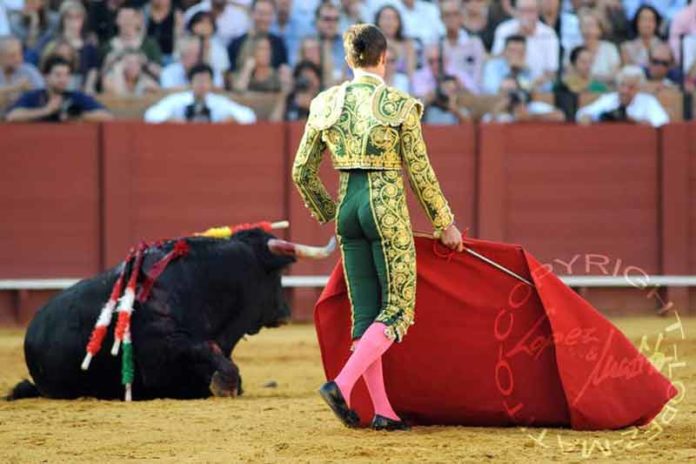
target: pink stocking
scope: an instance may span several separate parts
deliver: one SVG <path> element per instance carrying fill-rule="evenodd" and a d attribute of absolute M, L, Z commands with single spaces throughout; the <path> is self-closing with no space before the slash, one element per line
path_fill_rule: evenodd
<path fill-rule="evenodd" d="M 386 350 L 393 344 L 393 340 L 389 339 L 384 333 L 386 325 L 380 322 L 375 322 L 370 325 L 361 338 L 355 350 L 337 377 L 334 379 L 346 402 L 350 407 L 350 396 L 353 387 L 356 382 L 375 361 L 379 359 Z"/>
<path fill-rule="evenodd" d="M 380 357 L 370 365 L 363 375 L 366 384 L 372 401 L 375 414 L 377 414 L 395 420 L 400 420 L 400 418 L 393 409 L 388 399 L 385 388 L 383 376 L 382 362 L 382 358 Z"/>

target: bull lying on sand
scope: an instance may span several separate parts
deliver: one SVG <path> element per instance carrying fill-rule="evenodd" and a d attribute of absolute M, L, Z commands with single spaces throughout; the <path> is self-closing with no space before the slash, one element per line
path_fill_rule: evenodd
<path fill-rule="evenodd" d="M 133 399 L 167 398 L 201 398 L 211 396 L 235 396 L 242 392 L 239 369 L 230 359 L 231 351 L 244 335 L 257 333 L 263 327 L 276 327 L 288 321 L 291 314 L 282 294 L 281 272 L 298 257 L 325 257 L 333 246 L 323 248 L 308 247 L 275 240 L 274 236 L 258 228 L 237 232 L 229 239 L 195 237 L 186 239 L 188 250 L 187 256 L 171 262 L 155 282 L 146 301 L 136 305 L 131 324 L 135 373 L 133 383 Z M 56 296 L 39 311 L 28 327 L 24 345 L 26 362 L 35 385 L 25 379 L 14 388 L 7 399 L 43 396 L 53 398 L 75 398 L 83 396 L 111 399 L 123 397 L 120 373 L 121 357 L 114 357 L 105 348 L 95 356 L 88 370 L 81 370 L 81 363 L 95 322 L 125 264 L 121 264 L 95 277 L 83 280 Z M 142 271 L 146 272 L 175 246 L 171 241 L 148 249 L 143 256 Z M 104 347 L 110 347 L 114 339 L 113 330 L 109 330 L 104 341 Z"/>

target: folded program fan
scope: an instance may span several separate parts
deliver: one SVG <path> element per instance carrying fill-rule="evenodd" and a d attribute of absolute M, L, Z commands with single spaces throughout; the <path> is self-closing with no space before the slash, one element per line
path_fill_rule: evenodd
<path fill-rule="evenodd" d="M 530 282 L 532 286 L 469 254 L 449 252 L 432 238 L 416 237 L 417 281 L 415 320 L 403 342 L 392 345 L 383 358 L 385 385 L 396 412 L 414 424 L 453 424 L 477 426 L 501 426 L 518 425 L 568 427 L 579 430 L 616 429 L 649 423 L 677 391 L 670 381 L 657 370 L 610 321 L 563 283 L 520 246 L 465 238 L 466 247 L 490 259 Z M 340 261 L 336 266 L 315 307 L 314 318 L 326 376 L 333 380 L 350 355 L 350 308 Z M 372 407 L 365 384 L 360 380 L 352 392 L 352 404 L 366 426 L 372 418 Z"/>

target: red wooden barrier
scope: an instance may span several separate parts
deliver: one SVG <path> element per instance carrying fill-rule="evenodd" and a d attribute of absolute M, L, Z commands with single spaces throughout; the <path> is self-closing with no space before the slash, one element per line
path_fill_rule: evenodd
<path fill-rule="evenodd" d="M 129 247 L 139 241 L 174 237 L 204 230 L 208 227 L 260 220 L 279 220 L 287 217 L 287 209 L 284 201 L 287 181 L 284 130 L 284 125 L 262 124 L 247 126 L 193 124 L 184 126 L 176 124 L 150 125 L 139 123 L 114 123 L 104 125 L 104 199 L 105 215 L 104 240 L 106 265 L 110 266 L 123 259 Z"/>
<path fill-rule="evenodd" d="M 520 243 L 545 262 L 553 264 L 555 273 L 563 275 L 627 275 L 638 278 L 642 272 L 655 275 L 661 271 L 660 226 L 660 189 L 658 133 L 653 128 L 642 126 L 610 125 L 583 127 L 572 125 L 523 125 L 482 125 L 480 129 L 479 214 L 480 234 L 481 238 Z M 653 310 L 656 302 L 647 299 L 644 292 L 625 290 L 604 290 L 593 291 L 593 302 L 601 307 L 609 304 L 618 312 L 623 308 Z"/>
<path fill-rule="evenodd" d="M 0 143 L 2 155 L 2 168 L 0 172 L 0 278 L 79 276 L 96 272 L 100 268 L 99 245 L 99 221 L 98 126 L 85 124 L 59 126 L 58 125 L 0 125 Z"/>
<path fill-rule="evenodd" d="M 304 243 L 323 244 L 336 230 L 333 222 L 321 227 L 309 215 L 290 180 L 290 168 L 303 128 L 303 124 L 215 125 L 150 125 L 118 122 L 101 125 L 0 125 L 1 160 L 0 186 L 0 278 L 80 277 L 93 274 L 121 260 L 130 246 L 142 239 L 172 237 L 219 225 L 258 220 L 290 219 L 291 231 L 279 234 Z M 461 228 L 470 227 L 471 236 L 521 243 L 541 259 L 552 263 L 557 274 L 637 274 L 636 268 L 651 274 L 696 274 L 696 124 L 670 124 L 659 132 L 645 126 L 614 126 L 522 125 L 424 127 L 431 161 Z M 584 293 L 596 306 L 618 312 L 654 311 L 657 301 L 644 290 L 593 289 Z M 28 319 L 51 292 L 0 292 L 0 325 Z M 291 292 L 297 319 L 309 318 L 320 289 L 299 289 Z M 327 275 L 339 253 L 324 262 L 299 262 L 291 271 L 296 275 Z M 670 289 L 665 296 L 683 310 L 696 303 L 696 289 Z M 409 206 L 415 230 L 432 230 L 421 209 L 409 192 Z M 331 193 L 336 194 L 337 177 L 327 156 L 320 173 Z"/>
<path fill-rule="evenodd" d="M 696 202 L 696 137 L 694 124 L 669 124 L 662 131 L 661 143 L 662 221 L 662 233 L 661 242 L 663 261 L 663 273 L 675 275 L 696 274 Z M 696 289 L 673 288 L 668 291 L 667 298 L 679 309 L 689 308 L 689 301 L 696 303 Z"/>

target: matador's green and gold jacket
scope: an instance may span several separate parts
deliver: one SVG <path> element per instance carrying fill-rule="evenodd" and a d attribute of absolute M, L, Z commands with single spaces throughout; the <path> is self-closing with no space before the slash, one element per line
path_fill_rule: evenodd
<path fill-rule="evenodd" d="M 423 107 L 421 102 L 369 75 L 361 76 L 328 89 L 318 95 L 311 103 L 309 118 L 292 169 L 292 178 L 311 213 L 322 224 L 335 218 L 336 204 L 317 175 L 324 150 L 329 147 L 334 169 L 364 169 L 397 170 L 405 168 L 411 186 L 437 232 L 441 231 L 451 224 L 454 219 L 428 159 L 420 123 Z"/>

